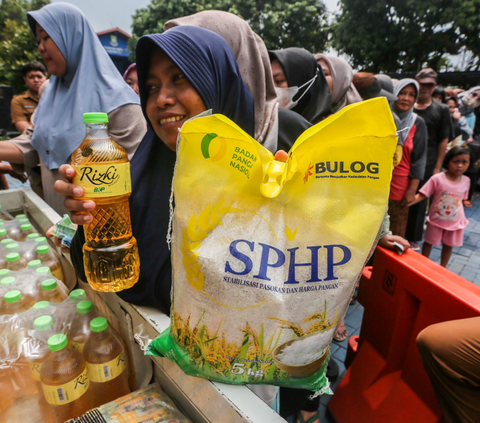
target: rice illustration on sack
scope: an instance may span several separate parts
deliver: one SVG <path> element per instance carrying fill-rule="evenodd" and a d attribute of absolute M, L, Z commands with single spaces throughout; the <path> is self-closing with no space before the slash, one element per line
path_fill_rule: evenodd
<path fill-rule="evenodd" d="M 368 258 L 386 212 L 392 169 L 392 159 L 396 144 L 395 128 L 386 99 L 375 99 L 348 107 L 306 131 L 291 149 L 286 163 L 276 162 L 272 154 L 223 115 L 214 115 L 191 120 L 182 127 L 173 184 L 175 208 L 172 220 L 172 264 L 173 274 L 171 326 L 151 343 L 147 354 L 165 356 L 176 362 L 187 374 L 233 384 L 267 384 L 330 392 L 325 374 L 331 341 L 341 318 L 345 313 L 357 281 Z"/>

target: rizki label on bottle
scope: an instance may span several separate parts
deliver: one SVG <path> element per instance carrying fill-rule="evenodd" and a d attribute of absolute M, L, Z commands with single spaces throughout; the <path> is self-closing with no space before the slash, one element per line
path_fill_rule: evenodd
<path fill-rule="evenodd" d="M 42 365 L 42 363 L 40 363 L 30 362 L 29 364 L 31 376 L 34 380 L 39 382 L 41 381 L 40 377 L 40 373 Z"/>
<path fill-rule="evenodd" d="M 102 383 L 107 382 L 117 377 L 125 370 L 126 364 L 125 353 L 122 351 L 116 358 L 106 363 L 98 364 L 87 363 L 87 364 L 91 382 Z"/>
<path fill-rule="evenodd" d="M 77 165 L 73 166 L 76 172 L 73 183 L 82 187 L 85 190 L 84 197 L 106 197 L 124 195 L 131 192 L 130 162 L 117 164 L 96 164 L 81 166 Z"/>
<path fill-rule="evenodd" d="M 86 366 L 82 373 L 73 380 L 65 384 L 54 386 L 42 383 L 42 386 L 45 398 L 48 403 L 52 405 L 64 405 L 73 402 L 79 398 L 87 391 L 90 382 L 87 368 Z"/>

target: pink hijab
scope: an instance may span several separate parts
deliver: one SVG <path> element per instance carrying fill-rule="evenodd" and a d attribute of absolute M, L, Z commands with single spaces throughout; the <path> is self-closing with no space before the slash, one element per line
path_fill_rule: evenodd
<path fill-rule="evenodd" d="M 338 57 L 323 55 L 325 54 L 316 54 L 315 57 L 317 61 L 321 59 L 325 60 L 330 70 L 333 82 L 332 103 L 332 108 L 335 113 L 339 111 L 346 106 L 352 104 L 363 101 L 361 97 L 353 84 L 353 70 L 349 64 L 343 59 Z"/>

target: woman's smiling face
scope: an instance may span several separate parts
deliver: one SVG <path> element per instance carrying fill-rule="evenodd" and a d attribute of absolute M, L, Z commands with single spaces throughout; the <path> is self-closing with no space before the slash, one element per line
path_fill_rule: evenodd
<path fill-rule="evenodd" d="M 176 151 L 176 144 L 178 131 L 185 121 L 203 112 L 206 108 L 201 97 L 190 82 L 178 67 L 167 55 L 163 50 L 158 49 L 152 54 L 148 74 L 146 80 L 147 98 L 146 111 L 148 118 L 156 134 L 171 150 Z"/>

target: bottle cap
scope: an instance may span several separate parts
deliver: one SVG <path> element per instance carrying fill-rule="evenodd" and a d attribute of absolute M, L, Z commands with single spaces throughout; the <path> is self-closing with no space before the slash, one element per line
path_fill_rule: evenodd
<path fill-rule="evenodd" d="M 10 253 L 6 255 L 6 258 L 7 262 L 14 262 L 19 260 L 20 258 L 20 257 L 19 253 Z"/>
<path fill-rule="evenodd" d="M 50 268 L 46 266 L 43 266 L 38 268 L 34 271 L 38 274 L 42 274 L 43 275 L 47 274 L 51 274 Z"/>
<path fill-rule="evenodd" d="M 4 229 L 0 229 L 0 236 L 3 236 L 7 234 L 7 230 L 3 228 Z"/>
<path fill-rule="evenodd" d="M 18 221 L 20 224 L 21 225 L 26 224 L 30 224 L 30 222 L 28 218 L 21 218 L 23 219 L 18 219 Z"/>
<path fill-rule="evenodd" d="M 40 244 L 40 243 L 45 242 L 46 242 L 46 237 L 39 237 L 41 236 L 37 237 L 33 240 L 36 242 Z"/>
<path fill-rule="evenodd" d="M 37 310 L 41 310 L 47 308 L 51 304 L 47 301 L 41 301 L 39 302 L 38 302 L 33 305 L 33 309 Z"/>
<path fill-rule="evenodd" d="M 21 226 L 21 230 L 24 231 L 31 230 L 32 228 L 32 227 L 31 223 L 25 223 L 27 224 L 22 224 Z"/>
<path fill-rule="evenodd" d="M 47 342 L 48 347 L 50 351 L 54 352 L 59 351 L 67 347 L 68 343 L 67 336 L 64 334 L 57 334 L 50 337 Z"/>
<path fill-rule="evenodd" d="M 15 283 L 16 279 L 15 277 L 9 276 L 10 277 L 5 277 L 0 280 L 0 285 L 7 286 L 7 285 L 11 285 Z"/>
<path fill-rule="evenodd" d="M 86 314 L 92 311 L 93 309 L 93 304 L 91 301 L 85 300 L 84 301 L 80 301 L 77 305 L 77 312 L 81 314 Z"/>
<path fill-rule="evenodd" d="M 44 254 L 48 253 L 50 249 L 48 245 L 42 245 L 38 247 L 37 248 L 37 253 L 40 254 Z"/>
<path fill-rule="evenodd" d="M 92 332 L 101 332 L 108 328 L 108 322 L 106 318 L 104 317 L 97 317 L 90 322 L 90 328 Z"/>
<path fill-rule="evenodd" d="M 22 296 L 21 292 L 18 290 L 13 290 L 6 293 L 5 292 L 4 299 L 5 303 L 13 303 L 21 300 Z"/>
<path fill-rule="evenodd" d="M 9 276 L 11 271 L 8 269 L 1 269 L 0 272 L 0 279 L 4 278 L 8 276 Z"/>
<path fill-rule="evenodd" d="M 15 219 L 21 219 L 26 218 L 26 215 L 24 214 L 19 214 L 15 216 Z"/>
<path fill-rule="evenodd" d="M 75 289 L 69 294 L 69 298 L 73 300 L 74 301 L 81 301 L 86 299 L 86 295 L 84 290 L 82 289 Z"/>
<path fill-rule="evenodd" d="M 34 320 L 34 329 L 37 331 L 44 331 L 50 329 L 53 325 L 53 319 L 52 317 L 48 315 L 44 315 L 44 316 L 39 317 Z"/>
<path fill-rule="evenodd" d="M 19 248 L 19 247 L 18 243 L 12 242 L 14 243 L 7 244 L 6 247 L 7 252 L 14 252 L 18 250 Z"/>
<path fill-rule="evenodd" d="M 36 270 L 35 269 L 42 266 L 42 264 L 40 260 L 33 260 L 29 262 L 28 261 L 27 267 L 32 270 Z"/>
<path fill-rule="evenodd" d="M 96 124 L 108 123 L 108 115 L 105 113 L 84 113 L 83 116 L 83 122 L 86 124 Z"/>
<path fill-rule="evenodd" d="M 5 244 L 9 245 L 7 244 L 14 242 L 14 240 L 9 238 L 7 238 L 2 240 L 1 239 L 0 244 L 6 245 Z"/>
<path fill-rule="evenodd" d="M 56 288 L 57 287 L 57 283 L 55 279 L 47 279 L 41 283 L 42 290 L 46 291 L 47 290 L 51 290 Z"/>
<path fill-rule="evenodd" d="M 34 240 L 34 239 L 39 237 L 40 235 L 37 233 L 30 233 L 32 234 L 28 234 L 27 239 L 30 240 Z"/>

